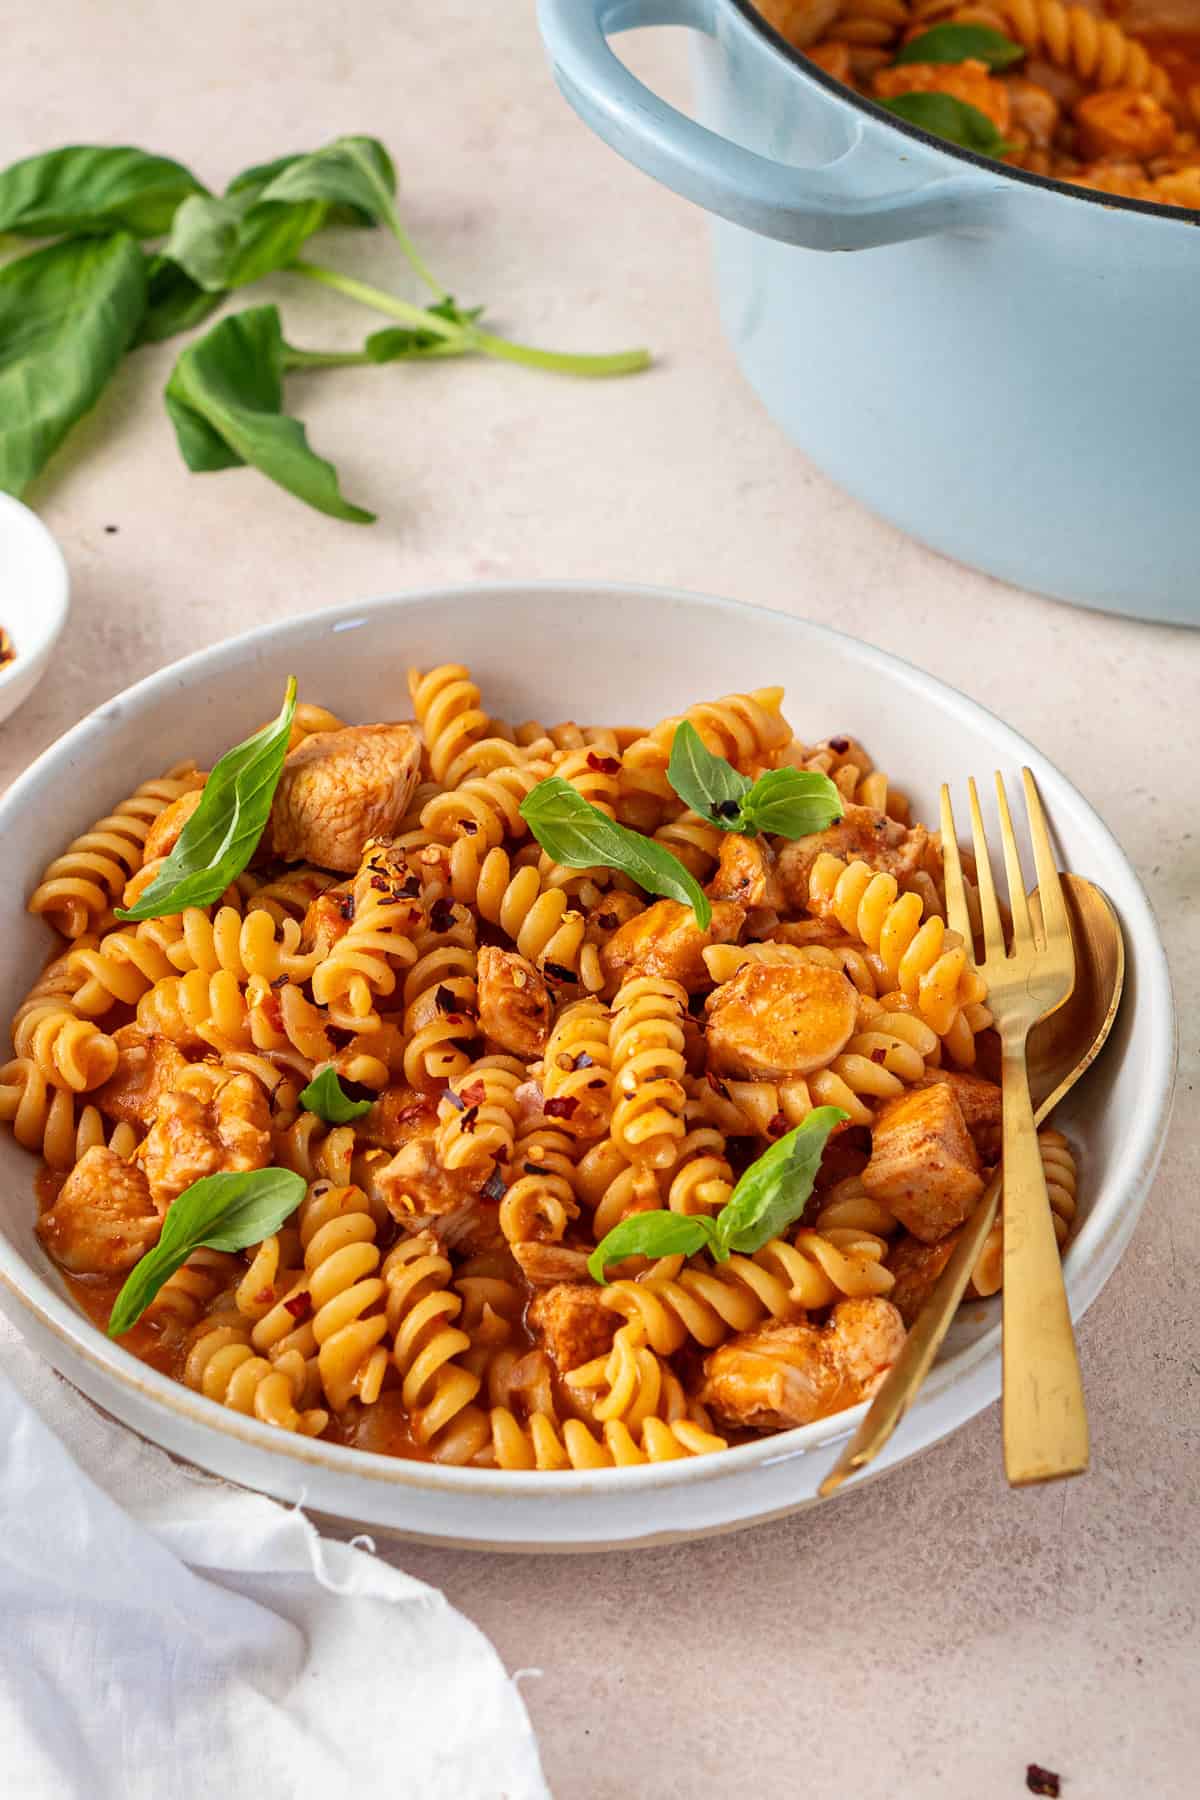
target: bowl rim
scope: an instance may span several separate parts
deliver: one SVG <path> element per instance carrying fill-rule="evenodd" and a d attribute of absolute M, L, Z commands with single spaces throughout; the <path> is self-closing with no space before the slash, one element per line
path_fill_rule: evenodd
<path fill-rule="evenodd" d="M 1008 165 L 935 135 L 889 111 L 878 102 L 851 89 L 817 65 L 787 39 L 759 12 L 753 0 L 722 0 L 740 15 L 744 23 L 787 61 L 802 76 L 815 82 L 836 98 L 882 124 L 997 179 L 1005 179 L 1106 210 L 1128 211 L 1146 217 L 1171 220 L 1200 227 L 1197 209 L 1139 199 L 1076 186 L 1065 181 Z"/>
<path fill-rule="evenodd" d="M 102 703 L 42 752 L 0 798 L 0 834 L 8 817 L 33 802 L 59 763 L 106 734 L 110 723 L 214 672 L 214 666 L 268 653 L 290 638 L 356 629 L 411 606 L 451 608 L 465 600 L 507 603 L 528 595 L 594 596 L 599 592 L 637 598 L 650 604 L 666 600 L 730 615 L 746 627 L 763 618 L 844 651 L 916 693 L 933 693 L 943 710 L 974 724 L 983 718 L 1014 760 L 1031 762 L 1041 786 L 1062 784 L 1128 878 L 1141 916 L 1123 916 L 1127 942 L 1136 946 L 1140 1006 L 1151 1008 L 1160 1026 L 1145 1073 L 1147 1103 L 1131 1122 L 1129 1159 L 1137 1164 L 1120 1211 L 1087 1270 L 1066 1268 L 1072 1316 L 1078 1318 L 1097 1296 L 1128 1243 L 1161 1155 L 1173 1097 L 1177 1059 L 1175 1010 L 1165 950 L 1140 879 L 1115 838 L 1084 796 L 1043 754 L 989 709 L 908 661 L 831 626 L 766 607 L 680 588 L 605 580 L 541 578 L 422 587 L 335 605 L 253 627 L 179 658 Z M 318 1465 L 332 1477 L 349 1476 L 392 1487 L 504 1499 L 602 1496 L 605 1491 L 670 1488 L 722 1479 L 827 1448 L 853 1431 L 865 1413 L 865 1403 L 802 1426 L 697 1458 L 598 1471 L 512 1471 L 458 1467 L 393 1457 L 283 1432 L 207 1399 L 147 1365 L 102 1333 L 0 1233 L 0 1287 L 16 1303 L 10 1317 L 26 1312 L 98 1375 L 186 1421 L 299 1465 Z M 991 1363 L 995 1377 L 992 1392 L 933 1438 L 940 1439 L 965 1425 L 999 1391 L 999 1320 L 949 1362 L 935 1366 L 918 1397 L 922 1407 Z"/>
<path fill-rule="evenodd" d="M 11 663 L 0 669 L 0 696 L 7 686 L 29 681 L 33 668 L 32 685 L 40 680 L 45 664 L 65 624 L 69 608 L 69 574 L 64 554 L 55 536 L 36 513 L 16 497 L 0 491 L 0 538 L 25 539 L 45 562 L 43 583 L 32 591 L 36 598 L 25 595 L 20 620 L 14 627 L 11 617 L 0 617 L 0 625 L 5 625 L 12 634 L 17 653 Z"/>

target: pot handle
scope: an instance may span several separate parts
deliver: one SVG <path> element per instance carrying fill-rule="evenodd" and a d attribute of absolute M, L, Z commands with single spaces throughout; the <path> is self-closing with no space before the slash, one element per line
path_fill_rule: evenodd
<path fill-rule="evenodd" d="M 862 199 L 855 191 L 862 181 L 853 174 L 855 145 L 833 161 L 815 168 L 775 162 L 706 129 L 656 96 L 619 61 L 606 41 L 611 33 L 655 25 L 683 25 L 712 35 L 713 0 L 539 0 L 539 23 L 558 86 L 570 104 L 594 131 L 629 161 L 688 200 L 761 235 L 813 249 L 856 251 L 989 222 L 1007 190 L 998 182 L 989 187 L 977 174 L 948 177 L 911 188 Z"/>

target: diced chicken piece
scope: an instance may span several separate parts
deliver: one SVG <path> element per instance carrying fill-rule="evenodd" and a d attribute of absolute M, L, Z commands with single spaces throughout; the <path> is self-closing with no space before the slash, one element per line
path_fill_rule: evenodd
<path fill-rule="evenodd" d="M 547 1244 L 534 1241 L 527 1241 L 511 1245 L 512 1253 L 529 1283 L 536 1287 L 549 1287 L 559 1283 L 581 1283 L 591 1279 L 587 1268 L 588 1252 L 557 1244 Z"/>
<path fill-rule="evenodd" d="M 62 1267 L 76 1274 L 120 1274 L 130 1269 L 157 1241 L 161 1228 L 161 1212 L 153 1205 L 145 1173 L 103 1145 L 90 1148 L 70 1172 L 54 1204 L 37 1222 L 37 1233 L 48 1254 Z"/>
<path fill-rule="evenodd" d="M 356 1139 L 367 1147 L 384 1149 L 394 1153 L 418 1136 L 428 1137 L 436 1125 L 436 1102 L 432 1097 L 404 1084 L 397 1084 L 382 1090 L 369 1112 L 355 1121 Z"/>
<path fill-rule="evenodd" d="M 1128 88 L 1113 87 L 1089 94 L 1076 105 L 1073 113 L 1081 152 L 1087 158 L 1142 161 L 1169 151 L 1174 143 L 1175 127 L 1169 112 L 1148 93 Z"/>
<path fill-rule="evenodd" d="M 1004 80 L 1009 96 L 1012 129 L 1025 137 L 1033 147 L 1050 148 L 1059 123 L 1060 108 L 1057 100 L 1045 87 L 1023 76 L 1009 76 Z"/>
<path fill-rule="evenodd" d="M 966 1126 L 984 1163 L 994 1162 L 999 1157 L 1002 1120 L 1002 1091 L 996 1083 L 972 1074 L 940 1069 L 928 1073 L 918 1086 L 943 1084 L 949 1087 L 956 1097 Z"/>
<path fill-rule="evenodd" d="M 612 1310 L 604 1306 L 601 1298 L 602 1290 L 593 1283 L 558 1282 L 539 1291 L 528 1308 L 527 1323 L 544 1344 L 561 1375 L 609 1352 L 620 1319 Z"/>
<path fill-rule="evenodd" d="M 848 44 L 838 40 L 833 40 L 822 44 L 814 44 L 805 51 L 809 59 L 837 80 L 850 85 L 853 79 L 850 49 Z"/>
<path fill-rule="evenodd" d="M 872 1134 L 872 1157 L 862 1174 L 863 1185 L 872 1196 L 885 1204 L 911 1233 L 925 1243 L 935 1243 L 963 1222 L 984 1187 L 978 1156 L 953 1089 L 944 1083 L 938 1083 L 895 1099 L 879 1115 Z"/>
<path fill-rule="evenodd" d="M 435 1120 L 431 1120 L 409 1138 L 384 1166 L 375 1171 L 373 1186 L 398 1224 L 408 1234 L 431 1228 L 442 1242 L 460 1243 L 480 1208 L 480 1192 L 491 1172 L 487 1165 L 476 1164 L 451 1171 L 444 1168 L 437 1157 L 435 1143 Z"/>
<path fill-rule="evenodd" d="M 814 833 L 779 846 L 778 869 L 787 903 L 794 908 L 807 907 L 809 871 L 819 855 L 827 852 L 848 861 L 859 859 L 874 869 L 892 874 L 901 885 L 924 867 L 928 855 L 929 835 L 923 826 L 908 827 L 872 809 L 852 803 L 846 804 L 843 818 L 823 832 Z"/>
<path fill-rule="evenodd" d="M 827 1066 L 842 1050 L 855 1031 L 858 1014 L 857 992 L 841 971 L 816 964 L 780 965 L 750 962 L 713 993 L 708 1002 L 707 1050 L 709 1067 L 717 1074 L 752 1079 L 780 1079 L 807 1074 Z"/>
<path fill-rule="evenodd" d="M 119 1050 L 116 1072 L 90 1096 L 93 1103 L 113 1121 L 149 1124 L 164 1094 L 175 1085 L 188 1062 L 174 1042 L 156 1035 L 148 1035 L 134 1023 L 118 1028 L 113 1036 Z"/>
<path fill-rule="evenodd" d="M 356 872 L 369 839 L 391 835 L 401 820 L 418 778 L 421 743 L 412 725 L 383 723 L 310 734 L 288 755 L 272 805 L 269 828 L 271 847 L 276 855 L 289 862 L 305 861 L 346 873 Z"/>
<path fill-rule="evenodd" d="M 195 1181 L 215 1173 L 249 1171 L 265 1167 L 272 1160 L 268 1102 L 260 1084 L 249 1074 L 224 1075 L 201 1065 L 186 1070 L 178 1085 L 160 1098 L 151 1129 L 138 1154 L 155 1204 L 162 1210 Z"/>
<path fill-rule="evenodd" d="M 710 945 L 737 941 L 746 916 L 743 907 L 725 899 L 713 903 L 710 927 L 701 930 L 690 906 L 664 898 L 626 922 L 614 933 L 600 954 L 604 974 L 617 984 L 635 976 L 654 976 L 675 980 L 690 993 L 704 991 L 712 985 L 702 954 Z"/>
<path fill-rule="evenodd" d="M 723 834 L 717 869 L 706 890 L 713 899 L 735 901 L 747 909 L 779 909 L 784 903 L 783 891 L 775 867 L 775 858 L 766 840 L 761 837 L 750 838 L 739 833 Z"/>
<path fill-rule="evenodd" d="M 552 1001 L 547 983 L 529 961 L 517 952 L 489 946 L 479 949 L 477 969 L 479 1026 L 484 1035 L 501 1048 L 528 1061 L 541 1055 L 548 1039 L 552 1010 Z"/>
<path fill-rule="evenodd" d="M 935 1244 L 924 1243 L 907 1232 L 898 1237 L 889 1250 L 886 1264 L 895 1277 L 895 1284 L 888 1297 L 899 1312 L 906 1326 L 911 1329 L 950 1257 L 961 1233 L 955 1230 Z"/>
<path fill-rule="evenodd" d="M 349 929 L 354 916 L 355 906 L 350 883 L 340 883 L 318 894 L 307 908 L 302 925 L 301 946 L 306 951 L 318 950 L 325 957 Z"/>
<path fill-rule="evenodd" d="M 986 64 L 973 57 L 952 64 L 932 63 L 910 63 L 879 70 L 874 79 L 875 94 L 887 100 L 911 92 L 943 92 L 976 108 L 990 118 L 1002 134 L 1008 132 L 1010 121 L 1009 97 L 1005 84 L 991 75 Z"/>
<path fill-rule="evenodd" d="M 704 1359 L 705 1380 L 699 1396 L 718 1422 L 730 1428 L 781 1429 L 803 1425 L 869 1398 L 898 1354 L 906 1334 L 897 1308 L 880 1297 L 840 1301 L 823 1327 L 809 1323 L 775 1324 L 731 1338 Z"/>
<path fill-rule="evenodd" d="M 814 44 L 824 35 L 841 9 L 842 0 L 761 0 L 758 9 L 770 25 L 791 44 L 802 49 Z"/>
<path fill-rule="evenodd" d="M 197 809 L 203 796 L 203 789 L 198 788 L 184 793 L 165 807 L 154 820 L 145 839 L 142 858 L 143 866 L 168 855 L 175 847 L 184 826 Z"/>

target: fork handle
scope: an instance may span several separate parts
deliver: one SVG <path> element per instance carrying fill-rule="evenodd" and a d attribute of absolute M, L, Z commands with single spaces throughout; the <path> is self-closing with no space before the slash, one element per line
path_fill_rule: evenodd
<path fill-rule="evenodd" d="M 1005 1037 L 1003 1048 L 1003 1437 L 1006 1473 L 1012 1486 L 1053 1480 L 1085 1471 L 1089 1457 L 1088 1427 L 1080 1371 L 1029 1090 L 1024 1037 Z"/>

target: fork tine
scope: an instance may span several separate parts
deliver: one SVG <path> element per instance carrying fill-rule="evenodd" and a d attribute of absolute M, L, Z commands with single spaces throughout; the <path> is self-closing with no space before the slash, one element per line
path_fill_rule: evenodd
<path fill-rule="evenodd" d="M 940 820 L 947 917 L 949 927 L 961 935 L 973 961 L 974 954 L 972 929 L 966 898 L 963 874 L 949 787 L 943 783 L 941 790 Z"/>
<path fill-rule="evenodd" d="M 1008 886 L 1014 948 L 1031 946 L 1035 942 L 1025 889 L 1018 848 L 1012 822 L 1002 775 L 997 771 L 995 778 L 1001 835 Z"/>
<path fill-rule="evenodd" d="M 1038 790 L 1030 770 L 1023 767 L 1022 776 L 1030 832 L 1034 854 L 1045 947 L 1060 950 L 1064 944 L 1073 953 L 1073 940 L 1061 882 L 1050 843 L 1048 829 Z"/>
<path fill-rule="evenodd" d="M 970 777 L 968 785 L 974 854 L 976 861 L 986 958 L 1003 958 L 1006 954 L 1003 930 L 998 907 L 986 838 L 975 781 Z"/>

